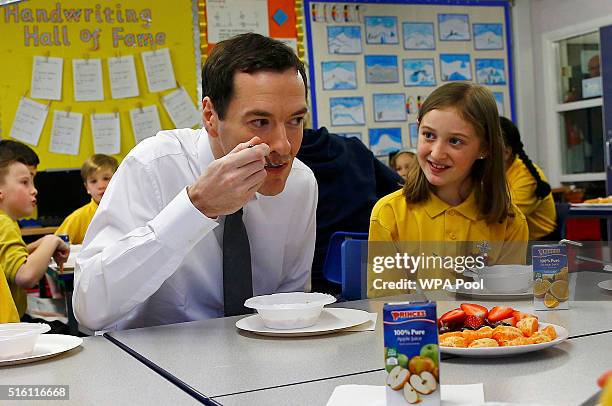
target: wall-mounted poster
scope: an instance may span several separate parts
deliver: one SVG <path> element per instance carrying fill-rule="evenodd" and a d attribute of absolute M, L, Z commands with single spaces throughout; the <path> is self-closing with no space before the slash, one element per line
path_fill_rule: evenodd
<path fill-rule="evenodd" d="M 366 44 L 399 44 L 397 22 L 397 17 L 383 16 L 382 17 L 376 16 L 366 16 L 364 20 L 365 24 L 366 40 Z"/>
<path fill-rule="evenodd" d="M 411 148 L 417 148 L 418 138 L 418 124 L 416 123 L 410 123 L 409 126 L 409 132 L 410 144 Z"/>
<path fill-rule="evenodd" d="M 322 62 L 321 66 L 323 82 L 323 88 L 326 90 L 338 90 L 357 89 L 356 66 L 355 62 L 349 61 L 340 61 L 336 62 L 330 61 L 328 62 Z"/>
<path fill-rule="evenodd" d="M 498 110 L 498 112 L 500 116 L 504 116 L 505 115 L 504 104 L 504 97 L 502 92 L 493 92 L 493 94 L 495 98 Z"/>
<path fill-rule="evenodd" d="M 467 14 L 438 14 L 439 35 L 440 41 L 468 41 L 471 39 L 469 29 L 469 18 Z"/>
<path fill-rule="evenodd" d="M 502 24 L 497 24 L 473 23 L 474 43 L 474 48 L 477 50 L 499 50 L 503 49 L 503 28 Z"/>
<path fill-rule="evenodd" d="M 389 121 L 406 121 L 405 96 L 402 92 L 401 94 L 373 94 L 374 114 L 374 119 L 376 122 Z"/>
<path fill-rule="evenodd" d="M 442 81 L 455 81 L 472 80 L 470 57 L 470 54 L 440 54 L 440 63 L 441 77 Z"/>
<path fill-rule="evenodd" d="M 364 57 L 366 74 L 366 83 L 396 83 L 399 81 L 398 76 L 397 56 L 393 55 L 367 55 Z"/>
<path fill-rule="evenodd" d="M 371 128 L 369 131 L 370 148 L 375 156 L 386 155 L 398 151 L 402 149 L 402 145 L 401 128 Z"/>
<path fill-rule="evenodd" d="M 408 22 L 402 23 L 404 49 L 409 50 L 435 50 L 434 23 Z"/>
<path fill-rule="evenodd" d="M 331 124 L 335 126 L 352 125 L 365 125 L 364 97 L 334 97 L 330 99 Z"/>
<path fill-rule="evenodd" d="M 328 50 L 330 54 L 358 54 L 362 53 L 361 32 L 361 28 L 358 26 L 327 26 L 327 36 Z"/>
<path fill-rule="evenodd" d="M 404 86 L 436 86 L 434 63 L 434 59 L 404 59 L 403 62 Z"/>
<path fill-rule="evenodd" d="M 504 65 L 504 59 L 477 59 L 475 60 L 476 78 L 478 83 L 488 85 L 502 85 L 506 84 Z"/>

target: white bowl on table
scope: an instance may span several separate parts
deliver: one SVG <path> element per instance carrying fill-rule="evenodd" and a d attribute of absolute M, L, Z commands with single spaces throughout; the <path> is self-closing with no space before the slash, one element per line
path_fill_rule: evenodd
<path fill-rule="evenodd" d="M 531 265 L 517 265 L 509 264 L 507 265 L 495 265 L 476 270 L 472 270 L 474 280 L 478 282 L 483 281 L 484 290 L 495 293 L 521 293 L 529 290 L 533 283 L 533 271 Z"/>
<path fill-rule="evenodd" d="M 31 354 L 40 335 L 50 330 L 50 326 L 42 323 L 7 323 L 5 324 L 0 324 L 0 360 L 13 358 L 19 356 L 27 356 Z"/>
<path fill-rule="evenodd" d="M 294 292 L 290 293 L 280 293 L 253 297 L 245 301 L 245 307 L 255 309 L 261 317 L 265 326 L 271 328 L 284 330 L 308 327 L 316 324 L 320 316 L 324 306 L 336 302 L 335 298 L 329 294 L 317 293 Z"/>

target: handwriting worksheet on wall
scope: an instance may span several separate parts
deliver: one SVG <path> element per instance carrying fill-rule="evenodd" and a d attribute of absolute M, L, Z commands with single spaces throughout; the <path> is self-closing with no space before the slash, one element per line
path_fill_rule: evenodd
<path fill-rule="evenodd" d="M 191 99 L 185 89 L 182 87 L 166 95 L 162 98 L 162 102 L 171 119 L 177 128 L 190 128 L 201 123 L 201 118 Z"/>
<path fill-rule="evenodd" d="M 22 97 L 19 103 L 18 109 L 10 131 L 10 136 L 15 139 L 37 147 L 40 138 L 41 132 L 48 114 L 48 105 L 39 103 L 25 97 Z"/>
<path fill-rule="evenodd" d="M 58 100 L 62 100 L 62 85 L 63 59 L 56 57 L 48 57 L 34 56 L 30 96 L 35 99 Z"/>
<path fill-rule="evenodd" d="M 78 155 L 80 143 L 82 124 L 82 114 L 73 112 L 56 110 L 53 115 L 53 124 L 51 134 L 51 139 L 49 149 L 50 152 L 67 154 L 72 155 Z"/>
<path fill-rule="evenodd" d="M 163 49 L 141 53 L 142 60 L 145 70 L 149 92 L 153 93 L 169 89 L 172 89 L 176 87 L 176 81 L 169 51 L 166 47 Z"/>
<path fill-rule="evenodd" d="M 104 100 L 104 95 L 102 79 L 101 59 L 73 59 L 73 76 L 74 98 L 77 101 L 100 101 Z"/>
<path fill-rule="evenodd" d="M 93 114 L 90 116 L 94 145 L 94 152 L 98 154 L 118 154 L 120 151 L 120 119 L 118 113 L 112 113 L 108 114 Z"/>
<path fill-rule="evenodd" d="M 113 99 L 119 99 L 139 96 L 139 91 L 134 60 L 133 55 L 129 55 L 121 57 L 114 57 L 108 58 L 109 80 L 110 80 L 111 94 Z"/>
<path fill-rule="evenodd" d="M 144 107 L 130 110 L 130 115 L 132 128 L 135 138 L 136 143 L 138 143 L 144 139 L 155 135 L 161 130 L 161 126 L 158 111 L 156 105 L 154 105 Z"/>

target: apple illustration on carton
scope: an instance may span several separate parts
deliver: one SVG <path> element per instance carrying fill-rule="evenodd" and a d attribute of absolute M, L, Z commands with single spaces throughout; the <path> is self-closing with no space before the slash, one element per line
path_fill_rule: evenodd
<path fill-rule="evenodd" d="M 433 360 L 436 366 L 439 366 L 439 349 L 437 344 L 427 344 L 421 348 L 420 355 L 423 357 L 427 357 Z"/>
<path fill-rule="evenodd" d="M 410 359 L 408 364 L 408 368 L 411 374 L 415 374 L 419 375 L 424 371 L 433 372 L 436 366 L 435 362 L 431 358 L 422 356 L 415 356 Z"/>

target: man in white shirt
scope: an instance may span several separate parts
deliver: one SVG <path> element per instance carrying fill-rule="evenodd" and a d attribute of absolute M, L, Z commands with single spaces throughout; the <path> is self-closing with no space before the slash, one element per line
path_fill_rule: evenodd
<path fill-rule="evenodd" d="M 83 248 L 77 259 L 73 302 L 75 314 L 80 323 L 93 330 L 130 328 L 182 322 L 224 316 L 223 258 L 223 230 L 225 217 L 242 209 L 251 252 L 253 295 L 309 290 L 316 224 L 317 185 L 312 170 L 295 158 L 301 144 L 304 117 L 307 112 L 306 95 L 307 84 L 304 66 L 291 49 L 281 43 L 257 34 L 244 34 L 217 44 L 202 69 L 203 111 L 204 130 L 181 129 L 164 131 L 138 144 L 126 157 L 113 177 L 86 234 Z"/>

